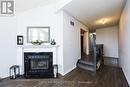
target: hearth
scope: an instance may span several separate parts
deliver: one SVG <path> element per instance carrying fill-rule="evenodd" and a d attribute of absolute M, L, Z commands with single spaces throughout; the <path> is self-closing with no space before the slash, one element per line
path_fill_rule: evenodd
<path fill-rule="evenodd" d="M 51 52 L 36 52 L 38 53 L 34 52 L 25 52 L 24 55 L 24 76 L 27 78 L 35 78 L 33 77 L 44 78 L 42 77 L 46 78 L 50 78 L 54 77 L 53 70 L 53 53 Z"/>

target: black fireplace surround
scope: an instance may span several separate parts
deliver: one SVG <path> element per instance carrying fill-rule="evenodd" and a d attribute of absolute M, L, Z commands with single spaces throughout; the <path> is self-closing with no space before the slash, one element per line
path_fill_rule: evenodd
<path fill-rule="evenodd" d="M 50 78 L 54 77 L 53 70 L 53 53 L 51 52 L 25 52 L 24 55 L 24 74 L 25 78 Z"/>

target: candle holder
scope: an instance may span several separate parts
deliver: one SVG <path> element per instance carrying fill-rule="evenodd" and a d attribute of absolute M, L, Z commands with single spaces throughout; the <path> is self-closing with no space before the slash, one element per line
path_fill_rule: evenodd
<path fill-rule="evenodd" d="M 17 79 L 15 78 L 20 77 L 20 67 L 18 65 L 14 65 L 10 67 L 10 79 Z"/>
<path fill-rule="evenodd" d="M 58 78 L 58 65 L 56 64 L 54 65 L 53 66 L 54 78 Z"/>

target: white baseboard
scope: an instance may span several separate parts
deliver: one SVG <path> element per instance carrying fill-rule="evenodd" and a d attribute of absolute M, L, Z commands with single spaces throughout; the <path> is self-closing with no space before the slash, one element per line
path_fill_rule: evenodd
<path fill-rule="evenodd" d="M 62 74 L 64 76 L 76 68 L 76 66 L 72 67 L 74 68 L 69 69 Z"/>
<path fill-rule="evenodd" d="M 122 70 L 125 76 L 129 86 L 130 87 L 130 81 L 127 76 L 125 72 L 123 71 L 125 71 L 122 67 Z"/>

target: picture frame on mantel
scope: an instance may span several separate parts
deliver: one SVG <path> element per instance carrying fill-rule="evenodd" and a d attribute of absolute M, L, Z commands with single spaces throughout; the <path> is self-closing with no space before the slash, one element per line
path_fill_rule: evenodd
<path fill-rule="evenodd" d="M 23 36 L 21 35 L 17 35 L 17 45 L 23 45 Z"/>

